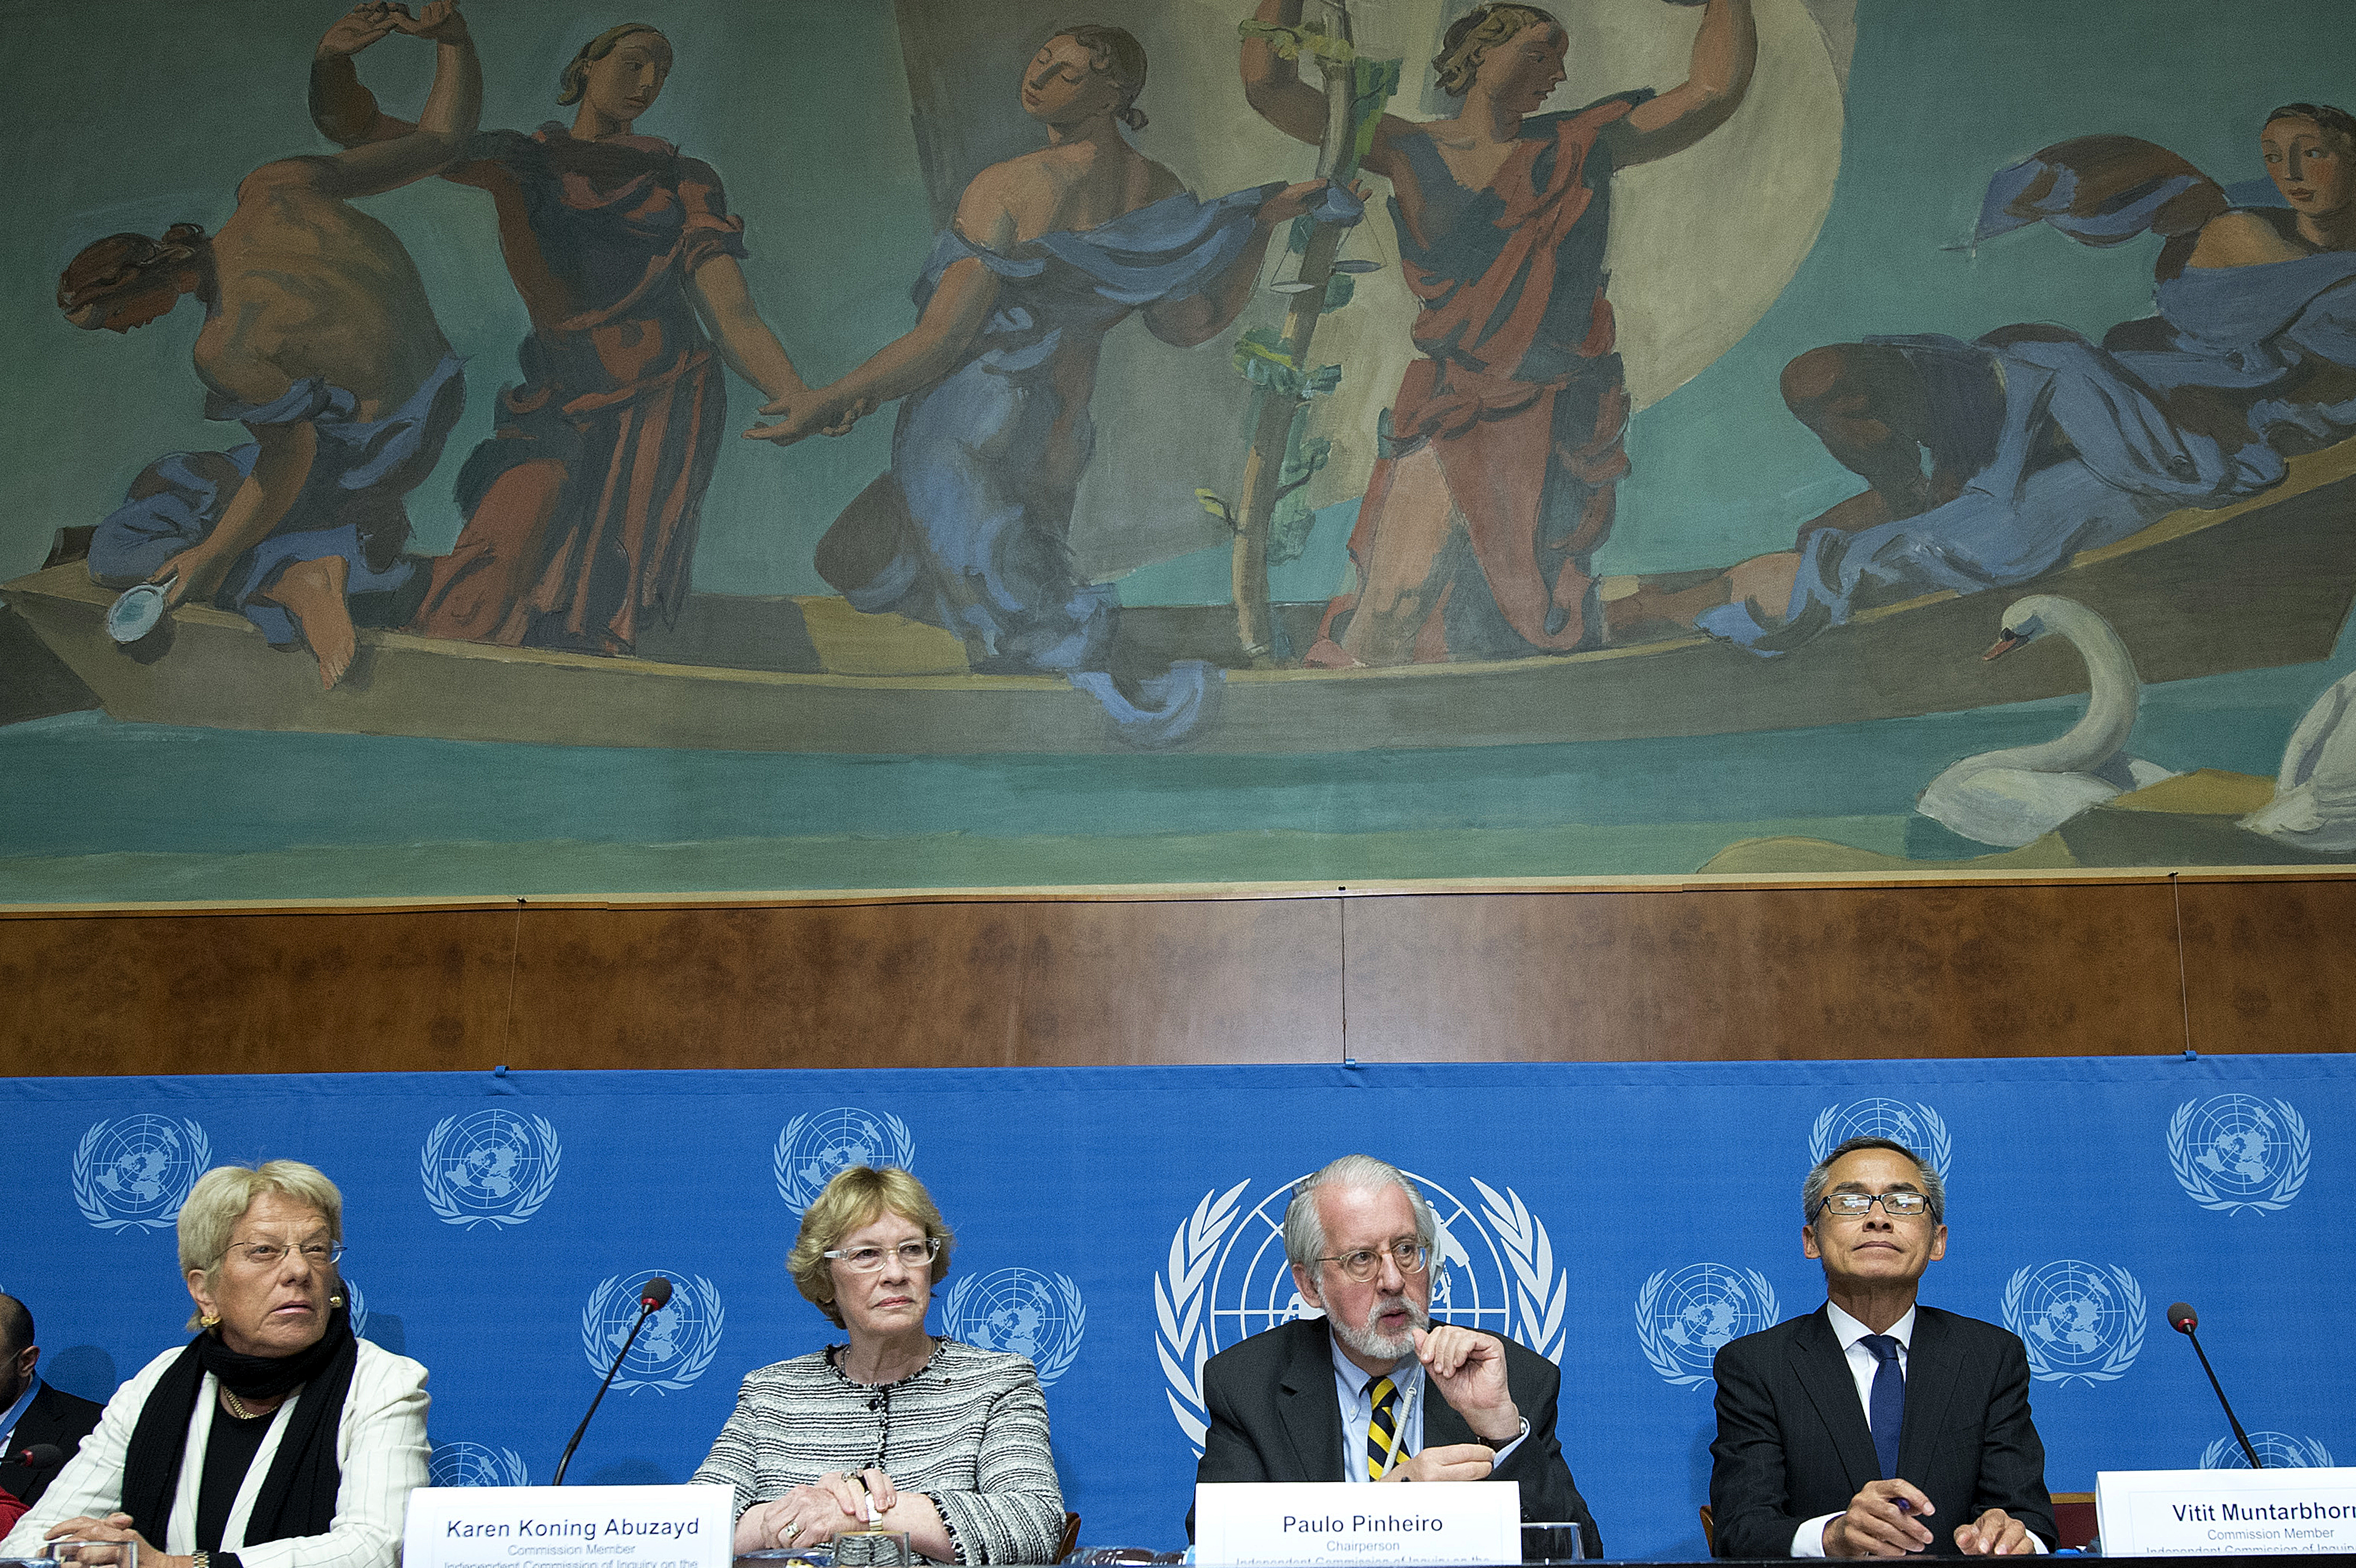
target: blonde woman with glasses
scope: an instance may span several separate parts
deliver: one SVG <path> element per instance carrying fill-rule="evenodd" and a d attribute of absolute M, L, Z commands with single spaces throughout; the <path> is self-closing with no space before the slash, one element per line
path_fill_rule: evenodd
<path fill-rule="evenodd" d="M 427 1480 L 425 1368 L 354 1337 L 337 1264 L 343 1252 L 341 1193 L 321 1171 L 296 1160 L 273 1160 L 255 1168 L 222 1167 L 204 1173 L 177 1216 L 179 1265 L 197 1308 L 187 1346 L 161 1354 L 115 1392 L 94 1432 L 0 1547 L 0 1557 L 39 1555 L 46 1541 L 135 1544 L 136 1568 L 394 1568 L 408 1494 Z"/>
<path fill-rule="evenodd" d="M 855 1166 L 840 1172 L 806 1212 L 787 1266 L 801 1294 L 847 1336 L 847 1342 L 756 1370 L 744 1378 L 736 1407 L 692 1481 L 732 1486 L 735 1494 L 735 1552 L 817 1547 L 845 1532 L 874 1528 L 908 1533 L 914 1549 L 931 1560 L 964 1563 L 1053 1563 L 1065 1522 L 1062 1496 L 1050 1451 L 1046 1403 L 1032 1361 L 929 1335 L 925 1325 L 934 1288 L 948 1273 L 954 1237 L 922 1183 L 904 1170 Z"/>

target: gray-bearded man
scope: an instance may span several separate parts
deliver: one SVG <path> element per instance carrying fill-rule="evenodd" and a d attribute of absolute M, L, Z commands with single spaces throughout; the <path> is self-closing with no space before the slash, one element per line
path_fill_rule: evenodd
<path fill-rule="evenodd" d="M 1323 1316 L 1285 1322 L 1223 1350 L 1205 1366 L 1203 1386 L 1210 1422 L 1197 1482 L 1432 1482 L 1496 1480 L 1519 1483 L 1523 1520 L 1578 1523 L 1589 1558 L 1601 1555 L 1600 1533 L 1569 1474 L 1555 1434 L 1559 1373 L 1552 1362 L 1512 1340 L 1452 1325 L 1430 1325 L 1430 1267 L 1440 1229 L 1428 1201 L 1401 1171 L 1367 1155 L 1339 1157 L 1298 1185 L 1282 1225 L 1287 1255 L 1302 1302 Z"/>

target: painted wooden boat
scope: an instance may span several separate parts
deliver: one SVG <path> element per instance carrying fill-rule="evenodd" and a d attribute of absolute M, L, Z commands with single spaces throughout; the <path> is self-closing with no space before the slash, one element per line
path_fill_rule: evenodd
<path fill-rule="evenodd" d="M 2083 690 L 2083 672 L 2066 646 L 2041 643 L 1993 665 L 1979 658 L 2013 594 L 2066 593 L 2104 613 L 2127 642 L 2147 683 L 2309 662 L 2329 656 L 2356 592 L 2356 441 L 2296 458 L 2283 485 L 2228 507 L 2173 513 L 2117 544 L 2083 553 L 2032 584 L 1965 597 L 1943 592 L 1868 612 L 1789 656 L 1768 660 L 1696 636 L 1562 656 L 1344 671 L 1246 667 L 1227 607 L 1133 606 L 1122 612 L 1119 663 L 1141 668 L 1194 656 L 1226 667 L 1215 712 L 1187 745 L 1206 753 L 1312 753 L 1382 748 L 1483 747 L 1782 730 L 1972 709 Z M 187 607 L 136 649 L 112 645 L 102 624 L 112 593 L 91 582 L 81 563 L 64 560 L 0 588 L 3 598 L 120 720 L 240 729 L 361 733 L 548 744 L 890 754 L 1088 753 L 1120 750 L 1095 700 L 1058 678 L 971 674 L 955 637 L 899 617 L 861 615 L 837 599 L 695 595 L 677 624 L 622 658 L 513 649 L 364 630 L 356 664 L 335 690 L 322 691 L 307 654 L 273 650 L 241 616 Z M 1278 606 L 1294 646 L 1310 641 L 1319 606 Z"/>

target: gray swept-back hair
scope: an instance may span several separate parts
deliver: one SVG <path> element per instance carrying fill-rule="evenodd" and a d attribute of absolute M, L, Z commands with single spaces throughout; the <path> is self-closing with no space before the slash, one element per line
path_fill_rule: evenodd
<path fill-rule="evenodd" d="M 1418 1242 L 1430 1250 L 1437 1247 L 1439 1225 L 1431 1207 L 1415 1184 L 1396 1167 L 1365 1154 L 1342 1156 L 1296 1184 L 1282 1226 L 1287 1260 L 1314 1276 L 1317 1260 L 1326 1254 L 1327 1241 L 1315 1194 L 1331 1186 L 1351 1190 L 1377 1190 L 1392 1185 L 1407 1193 L 1415 1219 Z"/>
<path fill-rule="evenodd" d="M 1866 1149 L 1885 1149 L 1902 1155 L 1917 1168 L 1920 1187 L 1928 1201 L 1929 1215 L 1933 1224 L 1944 1223 L 1944 1181 L 1936 1170 L 1914 1150 L 1897 1141 L 1879 1136 L 1867 1136 L 1849 1138 L 1830 1151 L 1809 1169 L 1803 1185 L 1804 1224 L 1814 1224 L 1829 1183 L 1829 1167 L 1849 1153 Z"/>

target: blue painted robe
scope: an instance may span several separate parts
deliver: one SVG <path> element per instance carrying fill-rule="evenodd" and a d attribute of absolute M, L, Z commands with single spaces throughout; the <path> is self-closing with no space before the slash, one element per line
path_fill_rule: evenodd
<path fill-rule="evenodd" d="M 1270 184 L 1204 202 L 1182 191 L 1089 230 L 1054 232 L 1002 253 L 950 230 L 941 235 L 912 294 L 921 313 L 950 264 L 973 257 L 999 276 L 997 305 L 958 367 L 904 401 L 894 433 L 891 477 L 906 507 L 902 525 L 893 507 L 855 506 L 836 527 L 836 534 L 901 525 L 901 536 L 886 564 L 862 581 L 833 581 L 857 610 L 901 613 L 960 634 L 980 673 L 1063 675 L 1102 702 L 1125 741 L 1146 746 L 1174 743 L 1201 723 L 1217 687 L 1210 666 L 1189 660 L 1124 692 L 1108 673 L 1119 601 L 1112 585 L 1080 581 L 1066 540 L 1076 490 L 1094 447 L 1094 428 L 1086 404 L 1070 408 L 1052 378 L 1057 354 L 1070 343 L 1100 337 L 1133 309 L 1189 298 L 1212 283 L 1251 243 L 1258 207 L 1282 187 Z"/>
<path fill-rule="evenodd" d="M 416 559 L 401 553 L 411 530 L 402 497 L 431 471 L 465 404 L 462 359 L 447 354 L 400 407 L 372 421 L 357 420 L 355 394 L 321 378 L 305 378 L 266 404 L 243 406 L 215 393 L 208 401 L 207 417 L 254 426 L 311 423 L 317 438 L 316 454 L 301 492 L 270 535 L 232 562 L 211 603 L 242 613 L 275 645 L 300 643 L 300 631 L 285 609 L 257 596 L 291 563 L 340 555 L 348 564 L 346 594 L 362 625 L 399 619 L 391 599 L 416 572 Z M 260 444 L 249 442 L 222 453 L 169 453 L 142 471 L 124 504 L 98 525 L 87 564 L 94 581 L 123 588 L 146 580 L 172 558 L 206 539 L 256 463 Z M 371 614 L 367 602 L 377 597 L 386 613 Z"/>
<path fill-rule="evenodd" d="M 2356 251 L 2328 251 L 2256 266 L 2184 270 L 2155 292 L 2167 348 L 2113 350 L 2050 327 L 2051 341 L 1995 334 L 1971 344 L 1937 335 L 1867 339 L 1901 347 L 1925 375 L 1937 423 L 1972 448 L 1974 473 L 1955 499 L 1912 517 L 1849 533 L 1823 528 L 1808 536 L 1786 619 L 1762 625 L 1747 604 L 1720 605 L 1700 617 L 1703 629 L 1766 655 L 1784 651 L 1867 607 L 1944 588 L 1965 592 L 2029 581 L 2082 551 L 2119 540 L 2180 507 L 2217 507 L 2265 490 L 2286 476 L 2285 453 L 2312 450 L 2356 434 L 2356 400 L 2299 401 L 2296 384 L 2312 366 L 2356 368 Z M 2139 232 L 2182 187 L 2181 178 L 2158 180 L 2097 213 L 2070 212 L 2071 182 L 2060 179 L 2041 201 L 2025 206 L 2019 195 L 2038 161 L 1999 174 L 1989 192 L 1980 236 L 2042 220 L 2091 243 L 2110 243 Z M 2196 422 L 2179 417 L 2188 392 L 2205 416 Z"/>

